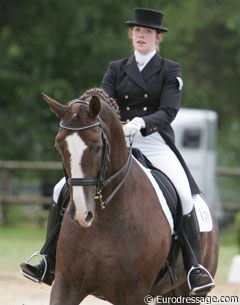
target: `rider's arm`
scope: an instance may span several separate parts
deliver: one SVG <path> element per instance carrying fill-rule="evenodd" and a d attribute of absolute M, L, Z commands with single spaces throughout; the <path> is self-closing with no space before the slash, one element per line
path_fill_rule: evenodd
<path fill-rule="evenodd" d="M 146 127 L 143 129 L 141 131 L 144 136 L 148 135 L 154 132 L 163 130 L 169 126 L 176 116 L 181 104 L 181 91 L 182 87 L 181 72 L 181 68 L 179 64 L 175 63 L 170 63 L 165 72 L 164 70 L 163 84 L 158 110 L 152 114 L 143 117 Z"/>

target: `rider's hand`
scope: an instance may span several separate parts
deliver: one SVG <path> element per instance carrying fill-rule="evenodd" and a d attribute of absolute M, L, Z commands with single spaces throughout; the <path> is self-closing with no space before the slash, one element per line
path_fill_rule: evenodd
<path fill-rule="evenodd" d="M 124 135 L 127 136 L 134 136 L 140 129 L 145 128 L 145 122 L 142 118 L 138 117 L 135 117 L 134 119 L 129 122 L 123 127 Z"/>

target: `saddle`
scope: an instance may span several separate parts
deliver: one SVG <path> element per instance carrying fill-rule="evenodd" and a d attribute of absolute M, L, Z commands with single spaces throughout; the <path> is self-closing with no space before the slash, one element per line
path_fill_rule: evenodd
<path fill-rule="evenodd" d="M 176 190 L 172 182 L 171 181 L 162 171 L 155 167 L 153 165 L 147 158 L 140 150 L 136 148 L 132 148 L 132 153 L 135 158 L 145 167 L 149 169 L 150 169 L 152 175 L 157 183 L 163 194 L 165 198 L 170 210 L 173 217 L 174 223 L 174 231 L 177 232 L 179 228 L 180 222 L 179 224 L 179 219 L 181 219 L 181 208 L 180 199 Z"/>

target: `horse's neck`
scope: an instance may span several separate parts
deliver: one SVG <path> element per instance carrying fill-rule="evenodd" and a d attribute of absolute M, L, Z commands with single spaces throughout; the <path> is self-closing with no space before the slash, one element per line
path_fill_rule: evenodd
<path fill-rule="evenodd" d="M 109 162 L 112 174 L 114 174 L 114 171 L 118 170 L 123 166 L 124 166 L 127 161 L 128 157 L 128 149 L 126 146 L 125 141 L 119 141 L 118 144 L 113 147 L 111 146 L 110 156 L 110 160 Z"/>

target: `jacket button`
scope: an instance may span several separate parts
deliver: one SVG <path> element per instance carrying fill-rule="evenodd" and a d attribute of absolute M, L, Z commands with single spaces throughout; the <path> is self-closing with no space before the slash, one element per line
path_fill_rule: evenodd
<path fill-rule="evenodd" d="M 130 107 L 126 107 L 126 110 L 129 111 L 130 109 Z"/>
<path fill-rule="evenodd" d="M 124 98 L 127 99 L 130 97 L 127 95 L 125 95 Z"/>
<path fill-rule="evenodd" d="M 147 107 L 143 107 L 143 111 L 147 111 Z"/>
<path fill-rule="evenodd" d="M 144 98 L 148 98 L 148 94 L 146 92 L 144 95 Z"/>

